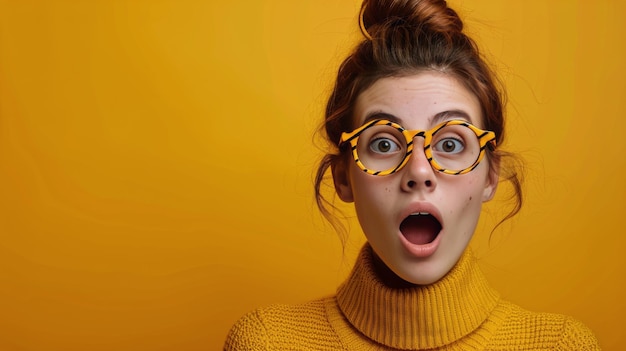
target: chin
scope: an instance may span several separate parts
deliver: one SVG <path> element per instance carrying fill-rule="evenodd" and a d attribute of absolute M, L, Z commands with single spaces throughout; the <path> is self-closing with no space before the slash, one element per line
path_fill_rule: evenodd
<path fill-rule="evenodd" d="M 447 245 L 447 241 L 443 240 L 440 246 L 431 254 L 426 257 L 417 257 L 403 245 L 399 245 L 396 247 L 391 246 L 376 245 L 378 242 L 370 242 L 374 255 L 375 261 L 375 266 L 381 279 L 390 285 L 394 286 L 405 287 L 408 285 L 431 285 L 441 280 L 451 271 L 465 251 L 466 246 L 458 245 L 451 246 Z"/>
<path fill-rule="evenodd" d="M 408 282 L 415 285 L 430 285 L 435 283 L 445 276 L 449 270 L 448 271 L 424 269 L 425 270 L 419 270 L 408 272 L 405 274 L 399 275 L 399 277 Z"/>
<path fill-rule="evenodd" d="M 396 267 L 396 269 L 390 268 L 398 277 L 412 284 L 419 285 L 430 285 L 436 283 L 447 275 L 452 269 L 458 260 L 458 257 L 454 259 L 450 257 L 443 257 L 439 258 L 435 257 L 431 257 L 420 262 L 408 262 L 401 265 L 405 267 Z"/>

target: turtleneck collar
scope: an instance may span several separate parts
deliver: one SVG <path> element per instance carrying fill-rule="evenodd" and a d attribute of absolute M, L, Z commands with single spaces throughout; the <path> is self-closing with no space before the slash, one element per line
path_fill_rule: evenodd
<path fill-rule="evenodd" d="M 339 309 L 351 325 L 371 340 L 393 348 L 409 350 L 434 348 L 444 346 L 462 338 L 478 328 L 487 318 L 498 302 L 499 296 L 488 284 L 469 249 L 463 255 L 450 272 L 438 282 L 430 285 L 401 288 L 392 288 L 384 284 L 376 274 L 374 259 L 371 248 L 367 243 L 360 253 L 354 268 L 346 282 L 339 287 L 336 297 Z"/>

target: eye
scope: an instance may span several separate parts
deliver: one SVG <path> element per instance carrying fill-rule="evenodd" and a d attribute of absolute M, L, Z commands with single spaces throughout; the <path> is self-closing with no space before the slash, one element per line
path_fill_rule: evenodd
<path fill-rule="evenodd" d="M 380 154 L 385 154 L 399 151 L 401 149 L 397 143 L 393 140 L 389 138 L 380 137 L 373 140 L 369 143 L 369 148 L 373 151 Z"/>
<path fill-rule="evenodd" d="M 452 154 L 458 153 L 463 151 L 464 147 L 463 142 L 457 139 L 453 138 L 445 138 L 438 141 L 433 147 L 434 150 Z"/>

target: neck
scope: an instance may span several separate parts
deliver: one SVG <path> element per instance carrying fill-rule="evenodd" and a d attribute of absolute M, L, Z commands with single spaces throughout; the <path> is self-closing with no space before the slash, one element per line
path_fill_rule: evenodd
<path fill-rule="evenodd" d="M 381 280 L 379 281 L 386 286 L 393 289 L 405 289 L 418 287 L 419 285 L 409 282 L 403 279 L 393 272 L 370 247 L 371 255 L 373 272 L 377 278 Z"/>
<path fill-rule="evenodd" d="M 387 346 L 404 349 L 436 348 L 451 343 L 469 334 L 483 323 L 497 303 L 499 297 L 488 285 L 470 252 L 466 252 L 452 270 L 438 282 L 430 285 L 415 285 L 401 279 L 386 267 L 382 261 L 374 255 L 370 247 L 366 245 L 360 254 L 354 269 L 349 278 L 337 291 L 337 300 L 339 307 L 352 326 L 369 338 Z"/>

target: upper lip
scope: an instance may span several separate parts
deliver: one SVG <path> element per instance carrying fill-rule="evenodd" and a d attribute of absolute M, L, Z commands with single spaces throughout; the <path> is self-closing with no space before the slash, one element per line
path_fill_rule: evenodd
<path fill-rule="evenodd" d="M 416 202 L 412 203 L 404 209 L 401 214 L 399 220 L 399 224 L 408 217 L 413 215 L 422 214 L 420 215 L 428 214 L 432 215 L 440 224 L 443 230 L 443 222 L 441 214 L 435 205 L 429 202 L 425 202 L 419 201 L 421 202 Z"/>

